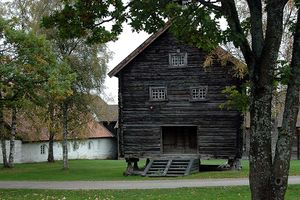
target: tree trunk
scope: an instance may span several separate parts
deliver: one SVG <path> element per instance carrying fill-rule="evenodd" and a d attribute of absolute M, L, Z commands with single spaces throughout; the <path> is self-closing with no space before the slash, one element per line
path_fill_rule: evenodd
<path fill-rule="evenodd" d="M 12 168 L 14 167 L 14 162 L 15 146 L 15 140 L 16 132 L 17 116 L 17 110 L 16 106 L 13 106 L 12 111 L 12 115 L 11 128 L 10 141 L 10 145 L 9 162 L 9 167 Z"/>
<path fill-rule="evenodd" d="M 62 145 L 63 149 L 63 169 L 65 170 L 69 168 L 68 163 L 68 150 L 67 143 L 68 127 L 68 105 L 66 101 L 65 101 L 62 106 L 63 116 L 63 141 Z"/>
<path fill-rule="evenodd" d="M 48 156 L 47 160 L 49 163 L 53 163 L 55 161 L 54 158 L 54 152 L 53 148 L 54 140 L 54 135 L 50 130 L 49 141 Z"/>
<path fill-rule="evenodd" d="M 54 108 L 52 103 L 51 102 L 49 106 L 49 110 L 50 120 L 48 130 L 49 128 L 49 140 L 48 157 L 48 162 L 52 162 L 56 161 L 54 159 L 54 153 L 53 149 L 54 139 L 55 132 L 54 125 L 55 127 L 54 122 Z"/>
<path fill-rule="evenodd" d="M 1 139 L 1 146 L 2 150 L 3 164 L 4 169 L 5 168 L 9 168 L 8 162 L 7 159 L 6 144 L 6 143 L 5 139 Z"/>
<path fill-rule="evenodd" d="M 1 106 L 0 109 L 0 130 L 1 146 L 3 162 L 3 167 L 6 168 L 8 167 L 7 155 L 6 148 L 6 140 L 5 142 L 6 137 L 4 136 L 6 136 L 6 132 L 4 122 L 3 105 L 0 105 Z"/>
<path fill-rule="evenodd" d="M 253 99 L 252 104 L 250 107 L 251 122 L 250 137 L 250 154 L 249 158 L 250 164 L 250 172 L 249 174 L 250 186 L 253 200 L 269 200 L 271 197 L 271 187 L 270 182 L 272 161 L 271 146 L 271 96 L 270 88 L 266 88 L 265 92 L 259 88 L 255 88 L 253 94 Z"/>
<path fill-rule="evenodd" d="M 299 59 L 300 51 L 300 13 L 298 10 L 298 15 L 297 19 L 296 30 L 294 36 L 294 42 L 292 59 L 291 66 L 291 77 L 288 85 L 285 103 L 282 126 L 278 134 L 278 138 L 276 146 L 275 156 L 273 166 L 273 174 L 272 178 L 273 192 L 272 190 L 273 199 L 279 200 L 283 200 L 284 198 L 288 183 L 289 168 L 290 166 L 291 150 L 293 141 L 293 137 L 296 132 L 296 126 L 299 109 L 300 72 L 300 57 Z"/>

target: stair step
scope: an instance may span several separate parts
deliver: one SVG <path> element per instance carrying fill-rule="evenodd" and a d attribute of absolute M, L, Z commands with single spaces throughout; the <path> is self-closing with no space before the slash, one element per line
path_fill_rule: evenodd
<path fill-rule="evenodd" d="M 187 170 L 185 169 L 168 169 L 168 172 L 178 171 L 182 171 L 185 172 Z"/>
<path fill-rule="evenodd" d="M 188 165 L 190 163 L 188 162 L 172 162 L 172 165 Z"/>
<path fill-rule="evenodd" d="M 171 166 L 185 167 L 189 164 L 173 164 L 172 162 Z"/>
<path fill-rule="evenodd" d="M 151 166 L 150 170 L 151 169 L 157 169 L 164 168 L 165 169 L 167 165 L 163 165 L 165 166 Z"/>
<path fill-rule="evenodd" d="M 181 160 L 177 159 L 173 160 L 173 159 L 168 160 L 164 159 L 165 160 L 151 160 L 145 170 L 143 174 L 145 176 L 157 177 L 162 176 L 182 176 L 190 174 L 193 171 L 195 171 L 195 165 L 197 169 L 197 160 L 193 159 L 188 160 L 186 159 Z"/>
<path fill-rule="evenodd" d="M 168 170 L 167 174 L 168 173 L 179 173 L 177 172 L 184 173 L 185 172 L 185 168 L 184 170 Z"/>

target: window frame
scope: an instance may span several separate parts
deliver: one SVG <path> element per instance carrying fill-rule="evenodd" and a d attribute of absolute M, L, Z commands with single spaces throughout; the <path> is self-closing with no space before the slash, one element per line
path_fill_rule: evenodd
<path fill-rule="evenodd" d="M 172 67 L 186 67 L 187 65 L 187 55 L 186 51 L 185 53 L 178 52 L 176 53 L 169 53 L 169 66 Z M 173 56 L 183 56 L 184 62 L 183 64 L 179 65 L 174 65 L 172 61 Z"/>
<path fill-rule="evenodd" d="M 191 87 L 190 88 L 190 101 L 206 101 L 209 99 L 207 98 L 208 92 L 208 86 L 206 85 L 201 85 L 203 86 Z M 200 97 L 200 92 L 199 92 L 199 96 L 198 98 L 194 98 L 193 90 L 194 90 L 197 89 L 199 91 L 201 90 L 199 89 L 205 90 L 205 97 L 203 98 Z"/>
<path fill-rule="evenodd" d="M 88 143 L 88 150 L 91 150 L 92 148 L 93 143 L 94 142 L 90 141 Z"/>
<path fill-rule="evenodd" d="M 40 147 L 40 155 L 45 155 L 46 153 L 46 144 L 42 144 Z"/>
<path fill-rule="evenodd" d="M 167 87 L 165 86 L 150 86 L 149 89 L 149 100 L 152 101 L 160 102 L 161 101 L 167 101 Z M 163 89 L 164 91 L 164 99 L 157 99 L 153 98 L 153 94 L 152 91 L 156 89 L 159 90 L 159 89 Z"/>
<path fill-rule="evenodd" d="M 79 148 L 79 143 L 76 141 L 74 141 L 72 147 L 73 147 L 73 151 L 77 151 Z"/>

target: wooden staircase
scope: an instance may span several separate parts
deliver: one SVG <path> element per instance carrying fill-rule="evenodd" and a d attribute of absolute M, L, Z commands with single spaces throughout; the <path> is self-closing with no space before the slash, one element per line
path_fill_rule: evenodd
<path fill-rule="evenodd" d="M 150 160 L 150 161 L 146 167 L 142 175 L 145 176 L 157 177 L 164 176 L 172 177 L 190 175 L 188 174 L 194 173 L 199 171 L 199 159 L 152 159 L 154 160 Z"/>

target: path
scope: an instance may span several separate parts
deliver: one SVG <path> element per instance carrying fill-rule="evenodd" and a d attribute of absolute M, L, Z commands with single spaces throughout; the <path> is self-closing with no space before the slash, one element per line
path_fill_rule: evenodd
<path fill-rule="evenodd" d="M 69 190 L 92 189 L 96 190 L 103 189 L 141 189 L 172 188 L 195 187 L 221 186 L 236 186 L 249 185 L 248 179 L 243 178 L 235 179 L 196 179 L 186 180 L 188 179 L 181 180 L 177 179 L 171 180 L 158 180 L 136 181 L 58 181 L 0 181 L 0 188 L 13 189 L 11 188 L 20 189 L 60 189 Z M 300 176 L 290 176 L 289 179 L 289 184 L 300 184 Z"/>

